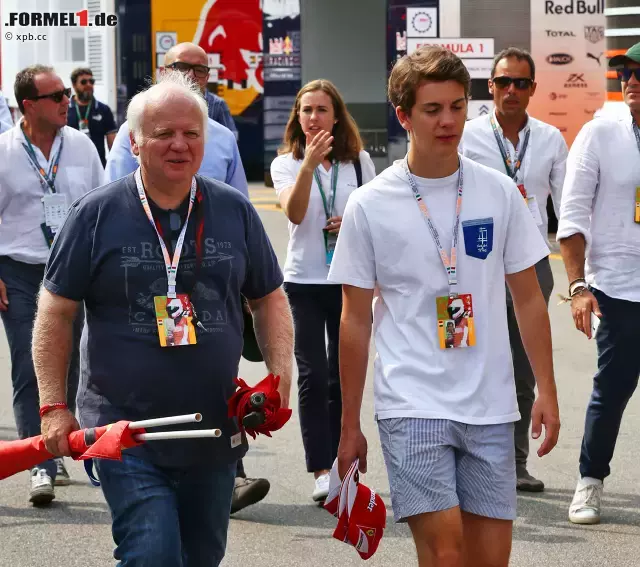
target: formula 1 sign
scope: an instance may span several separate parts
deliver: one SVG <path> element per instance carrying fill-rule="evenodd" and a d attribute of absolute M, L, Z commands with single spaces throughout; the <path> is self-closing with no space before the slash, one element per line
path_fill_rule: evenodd
<path fill-rule="evenodd" d="M 407 53 L 411 53 L 424 45 L 435 45 L 443 47 L 450 50 L 462 59 L 467 58 L 489 58 L 494 56 L 494 38 L 471 38 L 467 39 L 461 38 L 436 38 L 432 39 L 422 38 L 407 38 Z"/>

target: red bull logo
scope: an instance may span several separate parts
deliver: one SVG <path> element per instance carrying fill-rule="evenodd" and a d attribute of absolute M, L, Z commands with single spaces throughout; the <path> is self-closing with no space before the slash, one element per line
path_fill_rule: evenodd
<path fill-rule="evenodd" d="M 202 7 L 198 24 L 194 37 L 193 42 L 199 45 L 209 54 L 217 54 L 219 62 L 218 71 L 219 94 L 224 97 L 234 115 L 241 114 L 264 90 L 263 67 L 262 55 L 263 51 L 263 41 L 262 36 L 263 16 L 260 0 L 207 0 Z"/>

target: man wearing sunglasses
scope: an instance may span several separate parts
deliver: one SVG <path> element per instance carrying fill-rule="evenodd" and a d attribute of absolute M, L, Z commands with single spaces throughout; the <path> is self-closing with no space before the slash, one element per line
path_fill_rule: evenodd
<path fill-rule="evenodd" d="M 182 72 L 198 85 L 201 93 L 207 102 L 209 119 L 207 140 L 205 144 L 205 154 L 198 174 L 221 181 L 237 189 L 248 197 L 248 186 L 235 135 L 235 125 L 224 100 L 209 93 L 206 88 L 208 77 L 207 56 L 203 49 L 191 43 L 182 43 L 173 47 L 165 56 L 165 68 Z M 126 121 L 119 129 L 106 163 L 106 181 L 110 182 L 128 175 L 137 169 L 138 165 L 131 150 L 129 127 Z"/>
<path fill-rule="evenodd" d="M 177 70 L 191 77 L 199 86 L 207 102 L 209 118 L 226 127 L 233 132 L 237 139 L 238 135 L 236 127 L 227 103 L 221 98 L 208 90 L 209 76 L 208 57 L 205 51 L 198 45 L 188 42 L 184 42 L 172 47 L 165 55 L 164 63 L 166 68 Z"/>
<path fill-rule="evenodd" d="M 77 199 L 103 182 L 103 170 L 96 150 L 88 137 L 66 126 L 70 92 L 52 68 L 38 65 L 21 70 L 16 76 L 14 90 L 18 106 L 23 115 L 21 121 L 0 137 L 0 312 L 9 344 L 13 390 L 13 406 L 19 437 L 25 438 L 40 434 L 39 398 L 31 348 L 32 330 L 38 294 L 51 244 L 66 215 L 68 207 Z M 30 501 L 35 505 L 47 505 L 54 497 L 54 485 L 68 484 L 70 479 L 62 461 L 44 461 L 30 472 Z M 78 346 L 83 317 L 77 317 L 73 353 L 68 365 L 67 392 L 70 408 L 74 410 L 79 371 Z"/>
<path fill-rule="evenodd" d="M 465 126 L 462 143 L 462 153 L 471 159 L 508 175 L 516 182 L 544 239 L 548 244 L 548 225 L 547 202 L 550 195 L 558 217 L 568 149 L 560 131 L 555 127 L 527 115 L 528 104 L 536 89 L 534 61 L 528 52 L 512 47 L 499 52 L 494 60 L 489 87 L 495 106 L 494 112 L 470 121 Z M 516 460 L 517 488 L 522 491 L 539 492 L 544 490 L 544 483 L 529 473 L 527 467 L 531 413 L 535 397 L 535 377 L 523 345 L 511 296 L 507 288 L 507 315 L 520 419 L 515 426 L 514 436 Z M 548 306 L 554 283 L 549 258 L 538 261 L 535 267 L 541 289 Z"/>
<path fill-rule="evenodd" d="M 610 473 L 610 466 L 624 410 L 637 385 L 640 369 L 640 358 L 638 354 L 638 322 L 640 318 L 640 118 L 640 42 L 625 53 L 612 57 L 608 65 L 617 72 L 627 109 L 625 115 L 597 118 L 585 124 L 576 138 L 569 153 L 557 236 L 568 276 L 572 315 L 576 328 L 590 339 L 595 334 L 598 356 L 598 369 L 593 381 L 593 390 L 587 410 L 579 464 L 579 478 L 575 494 L 569 510 L 569 521 L 578 524 L 594 524 L 600 521 L 603 481 Z"/>
<path fill-rule="evenodd" d="M 90 137 L 98 152 L 104 168 L 106 164 L 105 147 L 105 137 L 109 150 L 111 150 L 117 131 L 113 114 L 109 106 L 94 98 L 94 87 L 95 81 L 90 68 L 77 68 L 71 74 L 71 80 L 75 94 L 70 103 L 67 120 L 67 124 Z"/>

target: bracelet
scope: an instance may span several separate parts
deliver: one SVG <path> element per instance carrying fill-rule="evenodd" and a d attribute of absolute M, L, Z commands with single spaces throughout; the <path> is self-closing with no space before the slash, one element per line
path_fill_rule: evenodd
<path fill-rule="evenodd" d="M 578 292 L 578 290 L 582 291 L 587 288 L 585 278 L 578 278 L 569 284 L 569 296 L 572 297 Z"/>
<path fill-rule="evenodd" d="M 55 410 L 60 409 L 68 409 L 67 403 L 63 402 L 56 402 L 51 404 L 46 404 L 40 407 L 39 413 L 41 418 L 48 413 Z"/>

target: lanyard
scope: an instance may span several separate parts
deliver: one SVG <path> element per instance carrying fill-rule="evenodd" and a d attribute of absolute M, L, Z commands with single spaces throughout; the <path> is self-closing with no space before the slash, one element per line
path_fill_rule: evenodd
<path fill-rule="evenodd" d="M 332 194 L 331 197 L 330 206 L 328 206 L 327 199 L 322 187 L 322 183 L 318 169 L 314 170 L 314 177 L 318 186 L 322 199 L 325 213 L 327 221 L 333 214 L 337 185 L 339 166 L 339 162 L 332 162 L 331 179 Z M 321 165 L 317 167 L 322 167 Z"/>
<path fill-rule="evenodd" d="M 511 168 L 512 161 L 510 154 L 507 150 L 503 141 L 502 137 L 499 132 L 493 114 L 490 118 L 491 125 L 504 163 L 507 174 L 515 181 L 517 174 L 521 167 L 528 145 L 530 134 L 530 128 L 526 130 L 525 138 L 513 170 Z"/>
<path fill-rule="evenodd" d="M 22 132 L 28 144 L 22 144 L 30 160 L 31 164 L 34 168 L 38 177 L 42 187 L 45 192 L 56 193 L 55 186 L 55 179 L 57 175 L 59 163 L 63 146 L 64 137 L 61 129 L 60 134 L 60 144 L 57 155 L 52 162 L 48 172 L 40 165 L 32 144 L 21 125 Z"/>
<path fill-rule="evenodd" d="M 93 103 L 93 99 L 92 98 L 87 107 L 87 109 L 84 118 L 82 118 L 79 109 L 79 105 L 76 99 L 75 103 L 75 108 L 78 120 L 79 123 L 83 121 L 87 122 L 88 124 L 88 119 L 90 114 L 92 103 Z"/>
<path fill-rule="evenodd" d="M 632 116 L 632 123 L 637 145 L 640 152 L 640 131 L 636 123 L 634 118 Z"/>
<path fill-rule="evenodd" d="M 159 239 L 161 248 L 163 255 L 166 269 L 168 282 L 168 287 L 167 298 L 176 298 L 176 286 L 177 270 L 181 255 L 189 219 L 195 199 L 197 186 L 195 178 L 192 178 L 188 213 L 177 241 L 172 260 L 170 257 L 167 247 L 154 219 L 145 193 L 141 177 L 140 168 L 135 171 L 135 178 L 139 197 L 143 208 Z"/>
<path fill-rule="evenodd" d="M 459 164 L 458 185 L 456 205 L 456 218 L 453 230 L 453 237 L 451 251 L 449 256 L 443 247 L 438 232 L 431 219 L 431 217 L 425 202 L 420 194 L 414 178 L 409 169 L 408 162 L 408 155 L 402 162 L 411 188 L 419 208 L 425 219 L 439 253 L 447 275 L 450 291 L 450 296 L 454 298 L 457 294 L 452 290 L 457 286 L 457 275 L 456 271 L 457 263 L 457 248 L 463 191 L 463 166 L 461 160 Z"/>

